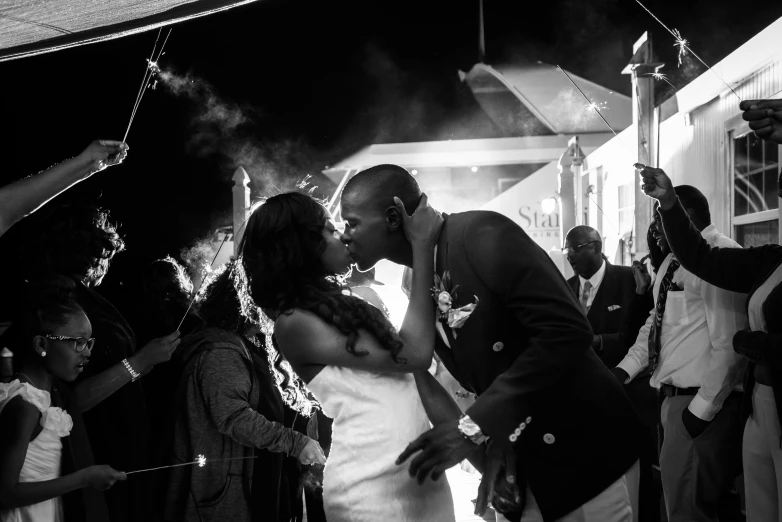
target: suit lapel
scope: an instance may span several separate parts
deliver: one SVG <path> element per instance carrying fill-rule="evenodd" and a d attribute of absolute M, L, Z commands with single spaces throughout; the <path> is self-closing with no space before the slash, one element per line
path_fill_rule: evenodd
<path fill-rule="evenodd" d="M 577 274 L 572 279 L 568 281 L 569 284 L 577 300 L 579 299 L 580 287 L 580 280 Z"/>

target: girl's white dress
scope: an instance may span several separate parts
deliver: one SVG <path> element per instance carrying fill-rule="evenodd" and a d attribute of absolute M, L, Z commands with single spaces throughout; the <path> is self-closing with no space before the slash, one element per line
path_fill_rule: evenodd
<path fill-rule="evenodd" d="M 59 478 L 62 447 L 61 438 L 68 435 L 72 427 L 72 420 L 68 413 L 57 407 L 51 407 L 51 397 L 49 393 L 38 389 L 29 384 L 15 380 L 8 384 L 0 383 L 0 412 L 11 399 L 18 395 L 38 409 L 42 415 L 40 423 L 43 429 L 35 439 L 29 443 L 23 466 L 20 473 L 20 482 L 31 482 L 49 480 Z M 59 522 L 63 520 L 61 499 L 57 497 L 34 505 L 11 509 L 0 509 L 0 522 Z"/>

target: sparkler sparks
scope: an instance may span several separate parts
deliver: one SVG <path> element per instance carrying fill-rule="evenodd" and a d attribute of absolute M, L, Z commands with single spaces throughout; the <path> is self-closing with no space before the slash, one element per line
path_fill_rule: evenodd
<path fill-rule="evenodd" d="M 681 36 L 678 30 L 672 30 L 667 26 L 639 0 L 635 1 L 666 30 L 677 40 L 675 46 L 680 48 L 679 58 L 679 62 L 681 66 L 681 59 L 685 50 L 690 53 L 694 57 L 718 78 L 740 101 L 743 101 L 733 88 L 715 71 L 691 49 L 689 42 Z"/>
<path fill-rule="evenodd" d="M 669 85 L 673 88 L 678 91 L 678 89 L 668 80 L 668 76 L 662 73 L 657 72 L 655 73 L 650 73 L 649 75 L 653 77 L 655 80 L 659 80 L 663 81 Z"/>
<path fill-rule="evenodd" d="M 151 86 L 151 82 L 154 77 L 161 72 L 158 62 L 164 53 L 163 50 L 171 33 L 170 28 L 165 39 L 155 59 L 155 52 L 157 49 L 157 45 L 162 29 L 162 27 L 158 33 L 150 56 L 147 60 L 147 65 L 142 83 L 139 89 L 137 96 L 125 134 L 122 141 L 125 142 L 129 133 L 132 124 L 144 94 L 148 88 L 156 89 L 157 81 Z"/>
<path fill-rule="evenodd" d="M 678 47 L 678 66 L 681 67 L 683 58 L 687 55 L 687 51 L 689 48 L 689 42 L 681 36 L 681 34 L 678 29 L 673 29 L 672 32 L 673 35 L 676 39 L 675 47 Z"/>
<path fill-rule="evenodd" d="M 207 460 L 205 456 L 200 454 L 199 454 L 196 459 L 196 463 L 197 462 L 199 467 L 204 467 L 206 464 Z"/>
<path fill-rule="evenodd" d="M 588 103 L 587 107 L 595 111 L 612 133 L 617 137 L 619 136 L 602 114 L 598 105 L 589 98 L 580 87 L 579 87 L 568 73 L 557 64 L 557 67 L 567 78 L 571 83 L 579 92 L 585 98 Z"/>
<path fill-rule="evenodd" d="M 607 104 L 604 102 L 595 102 L 593 101 L 585 105 L 586 109 L 593 110 L 597 111 L 602 110 L 607 110 L 608 108 Z"/>

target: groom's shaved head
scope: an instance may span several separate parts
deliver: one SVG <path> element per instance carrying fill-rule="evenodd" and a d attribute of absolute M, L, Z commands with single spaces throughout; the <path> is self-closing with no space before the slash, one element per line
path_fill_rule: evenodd
<path fill-rule="evenodd" d="M 393 198 L 398 196 L 404 204 L 408 214 L 412 215 L 417 207 L 422 193 L 414 177 L 405 169 L 396 165 L 387 164 L 372 167 L 357 174 L 349 180 L 344 189 L 342 195 L 343 205 L 358 207 L 382 211 L 394 204 Z"/>
<path fill-rule="evenodd" d="M 411 266 L 412 260 L 411 247 L 404 234 L 403 220 L 395 206 L 393 198 L 398 197 L 403 203 L 408 214 L 412 215 L 419 203 L 422 193 L 414 177 L 402 167 L 394 165 L 379 165 L 357 173 L 346 185 L 341 196 L 341 214 L 345 227 L 341 239 L 346 244 L 355 263 L 360 271 L 365 271 L 373 267 L 379 260 L 388 259 L 397 263 L 405 263 Z"/>

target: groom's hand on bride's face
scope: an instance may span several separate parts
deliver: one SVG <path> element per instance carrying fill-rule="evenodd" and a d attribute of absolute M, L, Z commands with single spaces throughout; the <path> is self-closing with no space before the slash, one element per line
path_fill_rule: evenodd
<path fill-rule="evenodd" d="M 462 435 L 458 428 L 458 419 L 453 420 L 437 426 L 421 435 L 418 439 L 409 444 L 403 453 L 397 458 L 397 465 L 401 465 L 410 457 L 416 453 L 420 452 L 410 463 L 409 472 L 411 477 L 417 477 L 418 483 L 422 484 L 430 475 L 433 480 L 437 480 L 444 474 L 446 470 L 458 464 L 474 452 L 478 446 Z"/>

